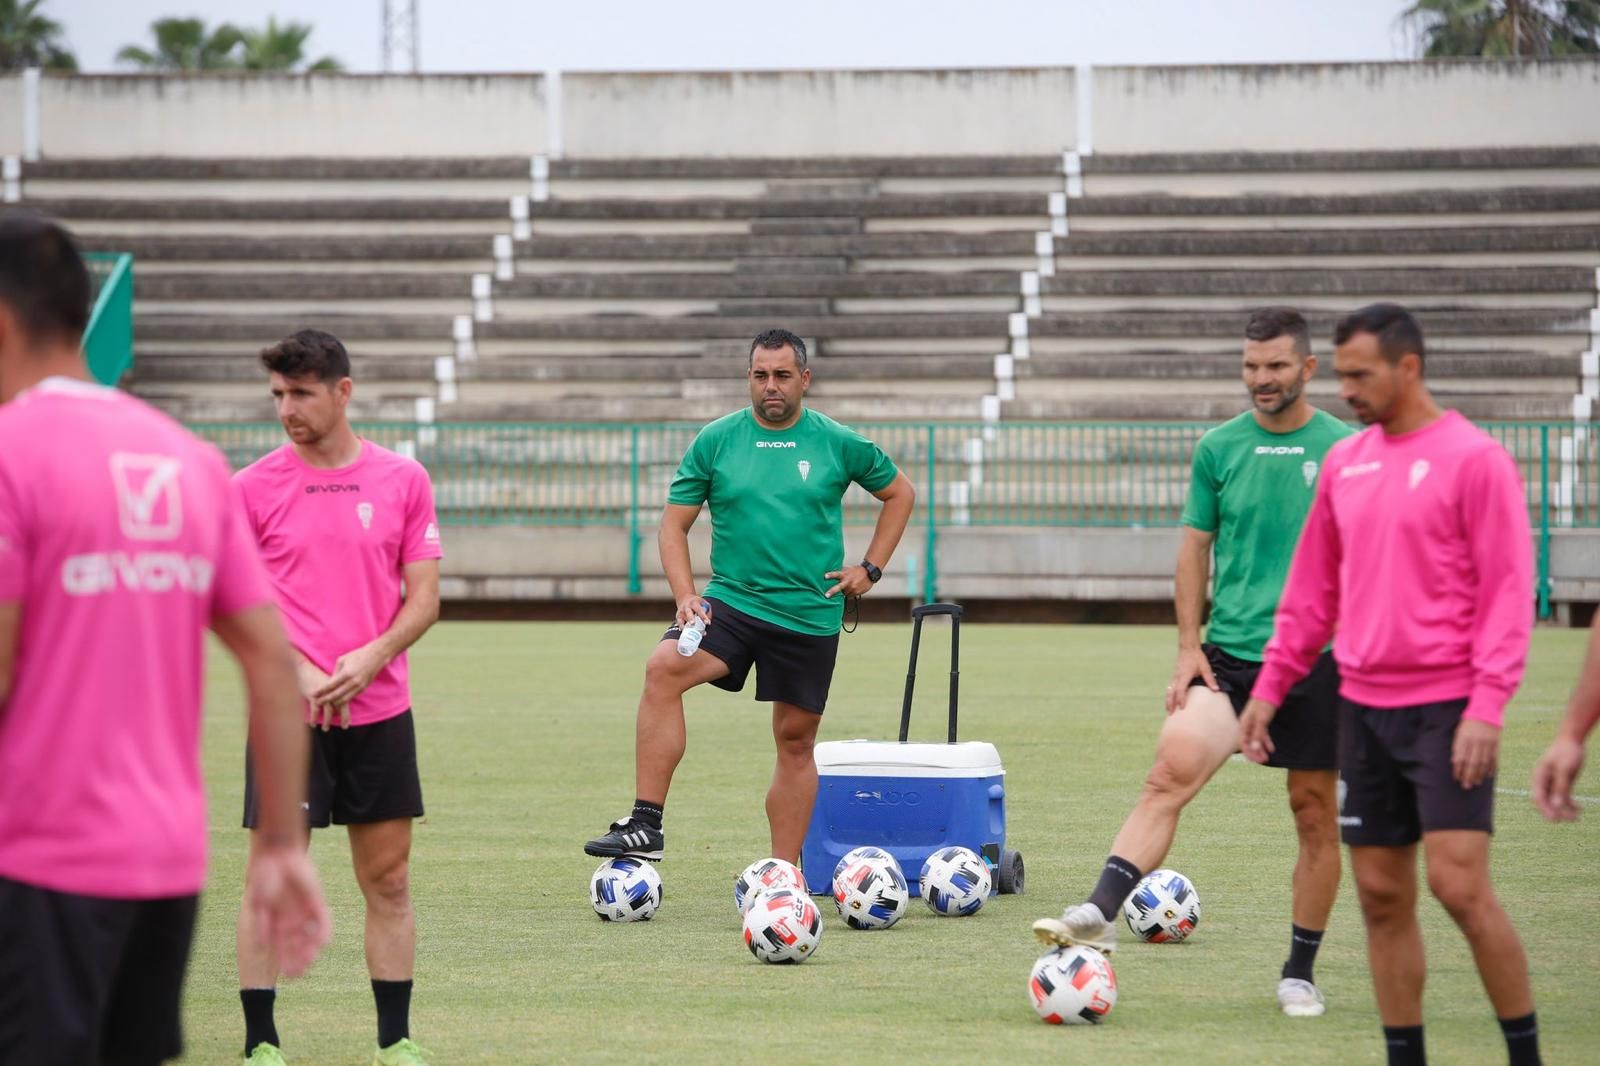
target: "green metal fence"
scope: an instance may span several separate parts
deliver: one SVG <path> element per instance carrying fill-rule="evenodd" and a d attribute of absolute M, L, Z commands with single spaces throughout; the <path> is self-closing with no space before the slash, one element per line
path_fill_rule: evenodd
<path fill-rule="evenodd" d="M 133 256 L 119 253 L 86 253 L 84 257 L 89 268 L 94 295 L 90 321 L 84 337 L 83 345 L 89 368 L 97 381 L 110 385 L 118 382 L 131 364 L 133 357 Z"/>
<path fill-rule="evenodd" d="M 1207 425 L 1136 423 L 1063 424 L 883 423 L 856 427 L 881 445 L 917 487 L 926 548 L 916 567 L 924 599 L 937 599 L 939 530 L 955 526 L 1172 527 L 1180 522 L 1192 450 Z M 373 423 L 356 427 L 368 439 L 414 456 L 431 471 L 442 522 L 455 525 L 550 525 L 623 527 L 630 531 L 629 588 L 638 591 L 642 547 L 661 510 L 676 465 L 699 426 L 693 424 Z M 1550 542 L 1552 529 L 1600 526 L 1600 441 L 1593 430 L 1570 423 L 1484 423 L 1517 460 L 1526 488 L 1531 521 L 1538 536 L 1538 593 L 1541 617 L 1548 615 Z M 282 444 L 282 430 L 276 423 L 194 425 L 193 430 L 220 445 L 236 468 Z M 878 504 L 855 486 L 846 498 L 845 522 L 859 526 L 875 521 Z"/>

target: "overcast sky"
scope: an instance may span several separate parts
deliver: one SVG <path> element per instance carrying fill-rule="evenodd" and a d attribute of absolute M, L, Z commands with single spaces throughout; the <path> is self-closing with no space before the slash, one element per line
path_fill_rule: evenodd
<path fill-rule="evenodd" d="M 987 66 L 1303 62 L 1407 58 L 1409 42 L 1394 23 L 1406 0 L 966 0 L 790 0 L 780 3 L 728 0 L 418 0 L 423 71 L 632 70 Z M 312 23 L 311 56 L 332 54 L 353 71 L 381 70 L 381 0 L 45 0 L 44 11 L 64 24 L 68 41 L 85 71 L 114 71 L 113 55 L 126 43 L 148 43 L 148 24 L 159 17 L 181 15 L 253 26 L 269 16 Z"/>

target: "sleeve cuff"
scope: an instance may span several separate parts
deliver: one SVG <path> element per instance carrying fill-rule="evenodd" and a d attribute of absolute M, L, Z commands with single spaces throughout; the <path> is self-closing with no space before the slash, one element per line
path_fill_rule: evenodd
<path fill-rule="evenodd" d="M 1505 706 L 1509 701 L 1512 693 L 1498 686 L 1480 685 L 1475 686 L 1469 698 L 1468 705 L 1463 715 L 1463 719 L 1483 722 L 1499 728 L 1503 727 Z"/>
<path fill-rule="evenodd" d="M 1276 707 L 1281 706 L 1294 682 L 1283 668 L 1276 663 L 1268 662 L 1262 668 L 1250 694 L 1251 698 L 1264 700 Z"/>

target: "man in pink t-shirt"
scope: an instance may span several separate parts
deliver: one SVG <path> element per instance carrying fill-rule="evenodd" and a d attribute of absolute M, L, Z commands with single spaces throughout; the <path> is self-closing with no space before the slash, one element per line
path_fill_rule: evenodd
<path fill-rule="evenodd" d="M 302 330 L 260 353 L 289 442 L 240 472 L 235 478 L 298 661 L 300 686 L 309 716 L 312 758 L 307 826 L 346 825 L 357 879 L 366 903 L 365 952 L 378 1013 L 378 1065 L 422 1063 L 422 1050 L 409 1039 L 409 1008 L 415 958 L 415 928 L 408 877 L 413 818 L 423 815 L 405 652 L 437 619 L 441 545 L 430 480 L 420 463 L 357 437 L 346 416 L 353 387 L 348 354 L 338 339 L 319 330 Z M 284 1061 L 273 1015 L 278 964 L 253 935 L 250 911 L 240 915 L 238 957 L 248 1062 L 270 1065 Z M 245 826 L 253 828 L 252 857 L 260 832 L 255 819 L 253 782 L 246 778 Z"/>
<path fill-rule="evenodd" d="M 1527 506 L 1515 463 L 1500 445 L 1457 413 L 1440 410 L 1425 384 L 1423 335 L 1413 316 L 1395 304 L 1374 304 L 1345 317 L 1335 331 L 1334 367 L 1344 397 L 1368 429 L 1329 450 L 1293 560 L 1262 669 L 1241 721 L 1242 751 L 1263 762 L 1274 748 L 1266 728 L 1293 683 L 1303 676 L 1331 637 L 1340 675 L 1340 821 L 1366 922 L 1369 958 L 1390 1066 L 1425 1063 L 1421 1004 L 1425 962 L 1416 912 L 1416 850 L 1422 842 L 1430 889 L 1464 932 L 1501 1025 L 1512 1066 L 1531 1066 L 1541 1061 L 1526 958 L 1516 931 L 1493 891 L 1489 869 L 1495 771 L 1504 710 L 1522 677 L 1532 622 L 1533 572 Z"/>
<path fill-rule="evenodd" d="M 221 454 L 142 401 L 90 382 L 80 347 L 89 309 L 89 275 L 67 231 L 35 215 L 0 218 L 0 604 L 0 1062 L 37 1066 L 161 1062 L 181 1053 L 180 994 L 207 864 L 208 832 L 199 754 L 204 630 L 213 629 L 240 661 L 250 691 L 250 733 L 261 782 L 261 849 L 245 891 L 254 931 L 269 940 L 291 973 L 303 972 L 327 938 L 328 918 L 315 872 L 297 841 L 306 757 L 290 653 Z"/>

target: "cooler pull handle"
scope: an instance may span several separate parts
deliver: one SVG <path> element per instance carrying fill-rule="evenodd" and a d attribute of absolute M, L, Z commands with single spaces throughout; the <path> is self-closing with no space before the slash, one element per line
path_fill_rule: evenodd
<path fill-rule="evenodd" d="M 952 621 L 951 662 L 949 693 L 948 743 L 956 743 L 959 672 L 959 628 L 964 609 L 957 603 L 932 603 L 913 608 L 913 634 L 899 730 L 899 742 L 907 742 L 923 618 L 932 615 L 949 615 Z"/>

